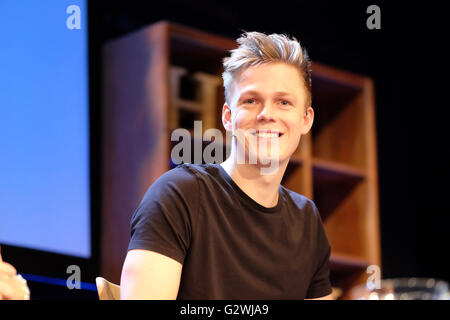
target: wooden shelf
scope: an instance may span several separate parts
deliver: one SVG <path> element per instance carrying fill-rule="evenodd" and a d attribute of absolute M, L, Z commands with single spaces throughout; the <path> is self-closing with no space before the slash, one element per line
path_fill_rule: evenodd
<path fill-rule="evenodd" d="M 185 67 L 190 71 L 199 71 L 214 74 L 220 74 L 223 69 L 221 62 L 223 58 L 227 55 L 228 51 L 236 47 L 235 41 L 225 38 L 212 35 L 192 28 L 188 28 L 174 23 L 167 23 L 169 46 L 169 57 L 171 65 L 177 65 Z"/>
<path fill-rule="evenodd" d="M 314 123 L 312 129 L 312 152 L 313 157 L 347 164 L 361 168 L 365 168 L 367 164 L 366 140 L 367 130 L 365 119 L 366 113 L 364 106 L 366 94 L 365 93 L 365 78 L 363 77 L 330 68 L 328 76 L 326 72 L 327 68 L 322 66 L 320 67 L 316 65 L 315 67 L 320 70 L 320 74 L 313 76 L 313 108 L 316 109 Z"/>
<path fill-rule="evenodd" d="M 325 221 L 361 181 L 363 181 L 366 176 L 365 172 L 358 168 L 329 161 L 315 158 L 312 162 L 313 180 L 313 188 L 314 200 L 321 214 L 323 220 Z"/>
<path fill-rule="evenodd" d="M 314 168 L 325 171 L 332 172 L 338 175 L 357 177 L 362 179 L 366 177 L 366 171 L 358 167 L 350 165 L 317 158 L 313 158 L 312 163 Z"/>
<path fill-rule="evenodd" d="M 333 269 L 336 270 L 346 269 L 351 268 L 365 271 L 367 268 L 371 263 L 368 261 L 360 258 L 345 254 L 337 253 L 332 253 L 330 258 L 330 262 Z"/>
<path fill-rule="evenodd" d="M 348 290 L 364 281 L 366 274 L 367 267 L 371 264 L 369 261 L 363 260 L 358 258 L 343 254 L 332 254 L 330 258 L 330 279 L 333 287 L 338 287 L 344 292 L 344 296 L 341 297 L 341 299 L 346 299 Z"/>

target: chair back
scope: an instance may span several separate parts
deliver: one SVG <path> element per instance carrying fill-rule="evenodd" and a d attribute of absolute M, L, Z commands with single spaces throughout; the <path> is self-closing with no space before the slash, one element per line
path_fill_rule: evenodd
<path fill-rule="evenodd" d="M 97 277 L 96 280 L 96 284 L 99 297 L 99 300 L 120 300 L 120 286 L 108 281 L 105 279 L 101 277 Z"/>

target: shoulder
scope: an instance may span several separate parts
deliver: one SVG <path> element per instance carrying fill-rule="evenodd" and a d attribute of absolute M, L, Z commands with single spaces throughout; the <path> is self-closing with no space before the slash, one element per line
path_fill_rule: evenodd
<path fill-rule="evenodd" d="M 192 165 L 188 164 L 182 164 L 169 170 L 161 175 L 160 177 L 155 180 L 151 187 L 169 187 L 177 185 L 183 187 L 191 187 L 197 183 L 196 181 L 197 177 L 196 170 L 192 168 Z"/>
<path fill-rule="evenodd" d="M 198 184 L 195 173 L 186 165 L 180 165 L 176 167 L 167 171 L 157 178 L 148 188 L 142 200 L 143 202 L 147 201 L 151 199 L 160 200 L 164 198 L 171 197 L 174 193 L 179 194 L 184 194 L 189 193 L 190 190 L 195 190 Z"/>
<path fill-rule="evenodd" d="M 304 214 L 316 218 L 320 219 L 320 215 L 316 205 L 312 200 L 303 195 L 282 186 L 280 186 L 288 206 L 292 206 L 297 209 Z"/>
<path fill-rule="evenodd" d="M 282 186 L 282 189 L 287 199 L 288 206 L 292 208 L 293 206 L 293 211 L 298 213 L 298 217 L 301 217 L 306 225 L 307 225 L 312 237 L 314 237 L 314 242 L 320 252 L 322 252 L 325 254 L 329 254 L 330 247 L 325 230 L 322 218 L 318 209 L 316 205 L 313 201 L 305 196 L 297 193 Z"/>
<path fill-rule="evenodd" d="M 149 188 L 144 198 L 150 195 L 160 194 L 163 195 L 174 191 L 181 194 L 192 194 L 199 190 L 199 181 L 207 179 L 211 175 L 210 171 L 211 169 L 208 165 L 188 164 L 181 164 L 174 168 L 169 170 L 156 179 L 152 185 Z"/>
<path fill-rule="evenodd" d="M 161 213 L 167 216 L 180 215 L 189 215 L 189 212 L 197 212 L 199 205 L 199 184 L 196 171 L 189 164 L 183 164 L 167 171 L 157 178 L 147 190 L 133 216 L 137 218 L 150 215 L 154 217 Z"/>
<path fill-rule="evenodd" d="M 184 163 L 186 164 L 181 164 L 170 170 L 166 172 L 157 179 L 160 180 L 170 180 L 185 181 L 189 181 L 193 178 L 198 179 L 211 174 L 211 170 L 213 166 L 208 164 L 196 164 Z"/>

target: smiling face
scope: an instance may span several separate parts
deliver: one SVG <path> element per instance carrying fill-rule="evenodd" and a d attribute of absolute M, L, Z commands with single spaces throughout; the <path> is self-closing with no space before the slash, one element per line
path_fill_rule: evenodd
<path fill-rule="evenodd" d="M 224 105 L 222 113 L 222 118 L 225 129 L 235 135 L 237 146 L 233 146 L 245 151 L 246 159 L 250 158 L 257 159 L 257 163 L 265 163 L 276 160 L 280 164 L 286 163 L 299 145 L 301 135 L 307 134 L 312 125 L 314 116 L 313 109 L 305 106 L 307 99 L 307 91 L 299 70 L 293 66 L 283 63 L 273 63 L 273 62 L 250 67 L 237 76 L 232 86 L 230 98 L 230 106 Z"/>

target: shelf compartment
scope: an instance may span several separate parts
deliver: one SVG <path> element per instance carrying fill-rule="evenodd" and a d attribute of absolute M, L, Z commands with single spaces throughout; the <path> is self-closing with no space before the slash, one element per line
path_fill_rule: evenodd
<path fill-rule="evenodd" d="M 360 167 L 365 167 L 367 161 L 365 140 L 366 136 L 364 98 L 363 88 L 358 86 L 354 83 L 345 83 L 316 76 L 313 80 L 313 87 L 312 91 L 313 103 L 313 107 L 315 110 L 315 117 L 312 129 L 312 153 L 314 157 L 330 160 Z M 360 76 L 362 84 L 364 78 Z"/>
<path fill-rule="evenodd" d="M 315 202 L 321 212 L 326 214 L 324 224 L 328 239 L 334 251 L 361 259 L 366 260 L 373 261 L 370 251 L 372 241 L 370 229 L 374 227 L 370 223 L 370 209 L 368 206 L 368 184 L 367 179 L 361 180 L 353 180 L 349 179 L 344 186 L 339 189 L 337 184 L 335 188 L 330 188 L 320 191 L 323 193 L 318 195 L 320 200 Z M 339 203 L 333 203 L 332 211 L 328 211 L 330 206 L 328 199 L 335 200 L 339 195 L 341 198 Z"/>
<path fill-rule="evenodd" d="M 229 54 L 229 51 L 237 47 L 236 42 L 232 39 L 220 37 L 200 31 L 191 27 L 187 28 L 175 23 L 168 24 L 169 44 L 169 52 L 171 64 L 181 65 L 191 70 L 199 71 L 214 74 L 221 74 L 223 70 L 221 62 L 223 58 Z"/>
<path fill-rule="evenodd" d="M 332 254 L 330 258 L 330 279 L 332 286 L 341 289 L 345 294 L 340 299 L 346 299 L 347 297 L 345 293 L 347 292 L 353 287 L 365 281 L 369 275 L 366 272 L 367 268 L 371 263 L 368 261 L 351 256 L 343 254 Z"/>
<path fill-rule="evenodd" d="M 305 166 L 302 157 L 292 157 L 287 167 L 281 183 L 285 187 L 290 190 L 292 190 L 309 198 L 311 198 L 311 191 L 308 185 L 308 176 L 310 174 Z"/>
<path fill-rule="evenodd" d="M 365 171 L 355 167 L 315 158 L 313 160 L 313 195 L 314 201 L 318 208 L 324 221 L 331 215 L 342 202 L 353 190 L 357 185 L 365 179 L 366 175 Z"/>

